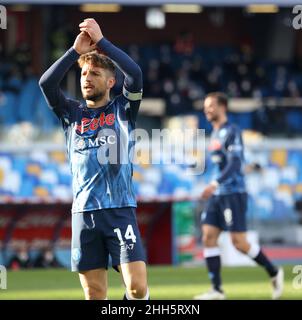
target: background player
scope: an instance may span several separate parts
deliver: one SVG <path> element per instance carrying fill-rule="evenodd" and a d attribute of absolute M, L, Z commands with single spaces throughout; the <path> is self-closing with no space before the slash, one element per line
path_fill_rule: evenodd
<path fill-rule="evenodd" d="M 228 122 L 227 114 L 228 102 L 227 98 L 223 93 L 215 92 L 207 95 L 204 104 L 204 110 L 207 120 L 213 125 L 213 130 L 210 141 L 209 147 L 212 162 L 216 165 L 216 173 L 214 179 L 205 189 L 202 194 L 202 198 L 208 201 L 205 209 L 201 216 L 204 251 L 204 255 L 213 289 L 207 293 L 195 296 L 195 299 L 206 300 L 221 300 L 226 298 L 222 288 L 220 271 L 221 267 L 220 252 L 218 245 L 218 238 L 222 230 L 229 230 L 231 233 L 231 238 L 236 249 L 248 255 L 258 264 L 265 268 L 271 279 L 273 287 L 272 299 L 276 299 L 281 296 L 283 289 L 284 274 L 282 268 L 278 269 L 274 266 L 264 254 L 259 246 L 247 241 L 246 233 L 247 229 L 246 222 L 247 196 L 242 168 L 244 157 L 243 143 L 240 130 L 237 126 Z"/>
<path fill-rule="evenodd" d="M 105 39 L 99 26 L 94 19 L 86 19 L 79 25 L 81 33 L 77 37 L 72 47 L 44 73 L 40 80 L 40 86 L 49 105 L 61 121 L 66 136 L 68 156 L 73 178 L 72 237 L 72 271 L 78 271 L 86 299 L 107 299 L 107 272 L 109 253 L 111 257 L 113 266 L 121 271 L 126 288 L 125 299 L 149 299 L 145 257 L 137 224 L 135 211 L 136 203 L 132 182 L 132 165 L 129 150 L 131 146 L 129 135 L 134 126 L 142 95 L 142 74 L 138 65 L 126 54 Z M 78 59 L 81 70 L 81 87 L 84 103 L 66 98 L 58 86 L 65 74 Z M 123 95 L 121 95 L 110 101 L 110 91 L 115 83 L 115 65 L 125 74 Z M 106 156 L 113 152 L 116 163 Z M 100 48 L 106 56 L 91 50 Z"/>

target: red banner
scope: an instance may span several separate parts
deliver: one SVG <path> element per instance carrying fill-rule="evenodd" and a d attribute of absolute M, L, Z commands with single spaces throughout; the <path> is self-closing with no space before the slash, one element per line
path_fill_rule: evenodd
<path fill-rule="evenodd" d="M 70 248 L 71 234 L 71 219 L 70 206 L 61 204 L 28 204 L 24 205 L 18 204 L 10 204 L 8 210 L 6 206 L 0 206 L 0 243 L 9 247 L 14 247 L 25 244 L 30 249 L 34 249 L 46 246 L 53 242 L 57 248 Z M 168 264 L 172 263 L 171 203 L 141 203 L 137 210 L 137 218 L 143 242 L 146 248 L 148 260 L 148 264 Z"/>

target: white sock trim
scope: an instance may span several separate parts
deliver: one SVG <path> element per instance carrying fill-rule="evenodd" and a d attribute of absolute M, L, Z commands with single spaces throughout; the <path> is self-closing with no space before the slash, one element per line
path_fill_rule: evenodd
<path fill-rule="evenodd" d="M 204 248 L 204 249 L 203 253 L 205 258 L 213 257 L 216 256 L 220 256 L 220 248 L 218 247 L 213 247 L 209 248 Z"/>
<path fill-rule="evenodd" d="M 126 289 L 126 294 L 125 292 L 127 300 L 148 300 L 149 298 L 149 290 L 147 287 L 147 291 L 145 297 L 141 298 L 134 298 L 130 297 L 130 296 L 127 291 Z"/>
<path fill-rule="evenodd" d="M 253 259 L 255 259 L 259 253 L 260 251 L 260 246 L 256 243 L 251 243 L 250 246 L 250 248 L 247 254 L 249 254 L 247 255 Z"/>

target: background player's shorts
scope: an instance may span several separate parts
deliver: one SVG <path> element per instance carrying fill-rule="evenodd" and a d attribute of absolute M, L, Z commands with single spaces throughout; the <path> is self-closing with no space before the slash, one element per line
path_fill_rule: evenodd
<path fill-rule="evenodd" d="M 215 195 L 210 198 L 204 210 L 201 215 L 201 224 L 207 224 L 212 225 L 220 229 L 225 231 L 236 232 L 243 232 L 247 231 L 246 217 L 247 205 L 247 201 L 248 197 L 246 193 L 232 193 L 234 194 L 222 195 Z"/>
<path fill-rule="evenodd" d="M 101 268 L 108 268 L 109 258 L 109 253 L 112 260 L 112 266 L 117 270 L 117 266 L 121 264 L 136 261 L 146 261 L 145 252 L 141 242 L 141 238 L 136 219 L 136 208 L 132 207 L 127 207 L 123 208 L 119 208 L 105 209 L 80 213 L 72 213 L 72 242 L 71 261 L 72 271 L 84 271 Z"/>

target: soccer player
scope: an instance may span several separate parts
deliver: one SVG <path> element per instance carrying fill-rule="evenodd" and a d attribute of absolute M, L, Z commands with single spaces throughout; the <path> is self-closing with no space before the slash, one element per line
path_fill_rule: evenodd
<path fill-rule="evenodd" d="M 147 283 L 146 259 L 136 219 L 136 201 L 132 183 L 132 173 L 131 152 L 133 145 L 130 134 L 134 127 L 142 95 L 142 73 L 140 68 L 129 56 L 106 39 L 103 35 L 100 27 L 94 19 L 89 18 L 79 24 L 80 32 L 71 48 L 43 74 L 39 83 L 48 104 L 61 121 L 66 138 L 68 157 L 72 174 L 73 197 L 72 214 L 72 271 L 78 271 L 80 280 L 86 299 L 107 299 L 107 271 L 110 254 L 113 267 L 121 272 L 126 289 L 124 300 L 149 300 L 149 293 Z M 73 64 L 78 61 L 81 71 L 81 90 L 84 103 L 65 97 L 59 86 L 64 76 Z M 116 66 L 125 74 L 123 93 L 111 101 L 109 92 L 115 84 Z M 100 54 L 98 49 L 105 54 Z"/>
<path fill-rule="evenodd" d="M 259 246 L 247 241 L 246 233 L 247 229 L 246 222 L 247 196 L 242 168 L 244 159 L 243 152 L 243 143 L 240 130 L 237 126 L 229 122 L 227 117 L 228 101 L 226 96 L 222 93 L 218 92 L 207 94 L 204 104 L 204 112 L 208 121 L 212 124 L 213 130 L 209 145 L 209 150 L 211 153 L 211 159 L 217 169 L 212 182 L 203 190 L 202 197 L 204 200 L 208 200 L 205 209 L 201 215 L 204 255 L 209 276 L 213 288 L 209 292 L 193 297 L 198 300 L 222 300 L 226 298 L 222 288 L 220 271 L 221 267 L 220 252 L 218 245 L 218 238 L 222 230 L 230 231 L 232 242 L 237 250 L 247 255 L 266 270 L 271 280 L 273 289 L 272 298 L 276 299 L 281 296 L 283 289 L 284 276 L 283 269 L 275 267 L 265 255 Z"/>

